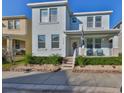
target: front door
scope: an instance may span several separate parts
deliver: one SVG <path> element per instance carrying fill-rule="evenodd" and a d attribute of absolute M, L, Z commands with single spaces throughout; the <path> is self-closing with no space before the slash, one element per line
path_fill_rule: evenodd
<path fill-rule="evenodd" d="M 71 42 L 71 46 L 70 50 L 71 48 L 70 52 L 70 56 L 74 56 L 73 55 L 74 50 L 76 47 L 79 48 L 79 40 L 78 39 L 74 39 L 74 41 L 72 38 Z"/>

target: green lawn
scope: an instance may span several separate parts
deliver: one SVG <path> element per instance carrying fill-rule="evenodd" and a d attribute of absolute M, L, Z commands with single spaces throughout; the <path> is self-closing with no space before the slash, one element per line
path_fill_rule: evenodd
<path fill-rule="evenodd" d="M 21 60 L 19 61 L 15 61 L 14 64 L 10 63 L 8 63 L 2 64 L 2 69 L 5 70 L 9 70 L 11 68 L 15 67 L 19 65 L 25 65 L 26 61 L 25 63 L 25 60 Z"/>

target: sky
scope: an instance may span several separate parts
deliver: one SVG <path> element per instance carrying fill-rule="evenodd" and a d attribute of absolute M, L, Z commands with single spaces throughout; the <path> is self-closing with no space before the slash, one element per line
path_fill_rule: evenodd
<path fill-rule="evenodd" d="M 116 25 L 116 24 L 122 20 L 122 0 L 68 0 L 68 3 L 71 11 L 74 12 L 84 12 L 97 11 L 101 11 L 112 10 L 113 12 L 111 16 L 110 17 L 110 26 L 111 28 Z M 31 8 L 30 8 L 26 5 L 27 3 L 38 2 L 52 1 L 56 1 L 54 0 L 2 0 L 2 16 L 8 16 L 21 15 L 25 15 L 29 18 L 31 18 L 31 12 L 32 14 Z"/>

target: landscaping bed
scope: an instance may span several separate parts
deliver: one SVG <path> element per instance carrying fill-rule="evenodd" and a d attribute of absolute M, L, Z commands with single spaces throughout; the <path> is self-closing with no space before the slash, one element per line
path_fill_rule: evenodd
<path fill-rule="evenodd" d="M 75 65 L 76 65 L 74 69 L 73 68 L 73 72 L 89 72 L 94 73 L 92 72 L 97 73 L 105 73 L 103 72 L 112 73 L 121 73 L 122 71 L 122 65 L 121 67 L 122 63 L 122 58 L 121 56 L 117 57 L 85 57 L 80 56 L 76 57 L 76 60 Z"/>
<path fill-rule="evenodd" d="M 28 55 L 26 55 L 24 60 L 23 60 L 19 62 L 14 62 L 14 64 L 10 63 L 3 64 L 3 66 L 2 70 L 5 71 L 12 71 L 25 72 L 34 71 L 47 72 L 51 72 L 60 70 L 61 68 L 60 66 L 62 61 L 62 57 L 61 57 L 57 55 L 52 55 L 48 57 L 39 57 Z"/>
<path fill-rule="evenodd" d="M 118 56 L 120 57 L 85 57 L 79 56 L 75 58 L 77 59 L 76 60 L 75 65 L 78 66 L 92 65 L 122 65 L 122 57 Z"/>
<path fill-rule="evenodd" d="M 57 66 L 50 64 L 46 64 L 42 65 L 30 65 L 24 66 L 26 65 L 20 65 L 13 68 L 13 67 L 9 70 L 11 71 L 24 72 L 36 71 L 37 72 L 54 72 L 60 70 L 60 66 L 59 65 Z"/>
<path fill-rule="evenodd" d="M 122 66 L 112 65 L 114 66 L 107 65 L 103 66 L 105 65 L 90 65 L 86 66 L 82 66 L 84 67 L 76 66 L 73 70 L 73 72 L 85 72 L 98 73 L 121 73 L 122 71 Z"/>

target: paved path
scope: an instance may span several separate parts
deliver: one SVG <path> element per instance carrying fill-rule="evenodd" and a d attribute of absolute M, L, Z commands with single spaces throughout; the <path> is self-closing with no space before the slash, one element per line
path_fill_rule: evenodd
<path fill-rule="evenodd" d="M 58 71 L 60 72 L 44 73 L 39 73 L 33 72 L 29 73 L 15 72 L 3 72 L 3 85 L 4 93 L 10 93 L 11 90 L 12 91 L 13 91 L 13 89 L 17 89 L 13 86 L 17 86 L 16 84 L 20 84 L 18 85 L 19 86 L 18 88 L 23 85 L 20 85 L 21 84 L 25 84 L 22 86 L 30 86 L 29 89 L 33 87 L 33 88 L 37 88 L 38 86 L 42 86 L 38 89 L 41 89 L 46 86 L 50 86 L 46 88 L 48 88 L 53 87 L 51 88 L 56 88 L 56 90 L 58 90 L 60 89 L 56 87 L 64 88 L 63 87 L 67 89 L 76 90 L 74 89 L 85 91 L 90 91 L 92 90 L 92 92 L 80 92 L 83 93 L 95 93 L 100 90 L 101 90 L 105 92 L 99 92 L 97 93 L 119 93 L 119 91 L 121 84 L 121 74 L 117 74 L 103 73 L 74 73 L 70 71 Z M 19 93 L 44 93 L 42 92 L 29 92 L 29 90 L 26 92 L 16 92 Z M 13 88 L 10 89 L 10 86 L 12 86 Z M 115 91 L 112 92 L 112 90 L 113 90 Z M 94 89 L 95 92 L 93 92 Z M 24 87 L 27 88 L 29 87 Z M 109 91 L 107 92 L 106 92 L 105 91 Z M 47 92 L 50 93 L 52 92 Z M 71 85 L 71 89 L 70 87 Z M 7 92 L 8 90 L 9 92 Z M 45 93 L 47 93 L 46 91 Z M 55 93 L 57 93 L 56 91 Z M 60 93 L 59 91 L 58 93 Z M 64 91 L 63 93 L 65 93 Z M 71 91 L 70 93 L 72 93 Z M 111 89 L 111 92 L 110 91 Z M 12 93 L 14 92 L 11 92 Z"/>

